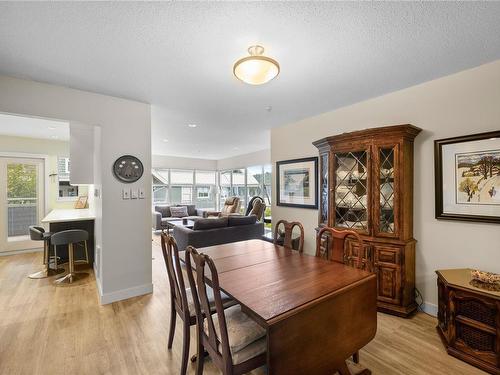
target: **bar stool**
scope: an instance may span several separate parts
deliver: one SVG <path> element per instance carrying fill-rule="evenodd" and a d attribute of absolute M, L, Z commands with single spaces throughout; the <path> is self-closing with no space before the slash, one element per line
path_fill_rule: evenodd
<path fill-rule="evenodd" d="M 74 257 L 74 245 L 80 242 L 85 242 L 85 245 L 88 238 L 88 232 L 83 230 L 75 229 L 73 230 L 67 230 L 59 232 L 52 234 L 51 239 L 51 243 L 55 246 L 64 245 L 68 245 L 69 267 L 69 273 L 62 277 L 55 280 L 54 283 L 58 285 L 70 284 L 74 282 L 89 276 L 88 273 L 79 272 L 75 272 L 74 268 L 75 264 Z M 88 259 L 88 253 L 87 256 L 87 261 Z"/>
<path fill-rule="evenodd" d="M 52 233 L 50 232 L 45 232 L 44 227 L 34 226 L 29 226 L 30 239 L 34 241 L 44 241 L 44 250 L 43 259 L 44 269 L 29 275 L 28 277 L 32 279 L 37 279 L 46 278 L 55 275 L 59 274 L 65 271 L 63 268 L 58 268 L 57 260 L 57 256 L 55 246 L 54 249 L 54 268 L 50 268 L 50 248 L 51 244 L 50 241 Z"/>

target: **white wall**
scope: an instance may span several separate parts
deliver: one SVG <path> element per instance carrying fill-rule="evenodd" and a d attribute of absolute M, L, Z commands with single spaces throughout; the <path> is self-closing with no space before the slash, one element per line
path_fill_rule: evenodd
<path fill-rule="evenodd" d="M 151 244 L 150 217 L 151 197 L 149 192 L 151 184 L 151 134 L 150 105 L 142 103 L 46 84 L 0 76 L 0 111 L 2 112 L 72 121 L 100 127 L 101 146 L 97 151 L 99 159 L 94 161 L 101 167 L 100 176 L 95 177 L 102 199 L 94 199 L 98 211 L 96 223 L 96 245 L 102 249 L 101 262 L 98 266 L 103 270 L 98 278 L 101 300 L 104 303 L 150 292 L 152 291 L 151 264 Z M 146 172 L 137 183 L 124 185 L 114 178 L 111 171 L 114 160 L 124 154 L 132 154 L 142 160 Z M 136 188 L 143 187 L 147 193 L 146 200 L 121 200 L 121 191 L 123 187 Z"/>
<path fill-rule="evenodd" d="M 255 152 L 218 160 L 217 163 L 217 169 L 222 170 L 236 168 L 240 168 L 258 165 L 270 164 L 271 160 L 271 153 L 269 149 L 268 149 Z"/>
<path fill-rule="evenodd" d="M 429 307 L 437 303 L 437 295 L 435 269 L 474 267 L 494 272 L 500 272 L 500 229 L 499 225 L 489 224 L 443 221 L 434 219 L 434 199 L 433 140 L 438 139 L 496 130 L 500 130 L 500 60 L 489 64 L 356 104 L 272 130 L 271 137 L 271 154 L 274 168 L 276 161 L 317 155 L 317 149 L 310 143 L 323 137 L 360 129 L 388 125 L 409 123 L 424 129 L 415 140 L 414 235 L 417 240 L 416 279 L 417 285 Z M 273 221 L 284 219 L 301 221 L 306 229 L 306 252 L 314 252 L 314 229 L 317 224 L 317 210 L 278 207 L 273 203 Z"/>
<path fill-rule="evenodd" d="M 177 157 L 173 156 L 159 155 L 152 155 L 152 168 L 167 168 L 184 169 L 195 170 L 193 169 L 202 170 L 217 170 L 217 161 L 213 160 L 194 158 Z"/>

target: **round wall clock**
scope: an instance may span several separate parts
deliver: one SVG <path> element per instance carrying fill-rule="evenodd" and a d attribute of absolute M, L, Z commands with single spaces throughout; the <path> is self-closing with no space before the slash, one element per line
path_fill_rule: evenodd
<path fill-rule="evenodd" d="M 114 163 L 113 168 L 113 172 L 116 178 L 121 181 L 127 183 L 131 183 L 136 181 L 140 179 L 144 171 L 142 162 L 137 158 L 133 156 L 129 155 L 125 155 L 118 158 Z"/>

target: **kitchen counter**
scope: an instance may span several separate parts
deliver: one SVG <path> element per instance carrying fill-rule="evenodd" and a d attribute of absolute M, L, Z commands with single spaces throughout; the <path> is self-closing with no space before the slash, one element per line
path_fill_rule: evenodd
<path fill-rule="evenodd" d="M 54 209 L 42 219 L 42 223 L 46 223 L 69 222 L 73 221 L 94 220 L 95 218 L 95 213 L 90 209 Z"/>

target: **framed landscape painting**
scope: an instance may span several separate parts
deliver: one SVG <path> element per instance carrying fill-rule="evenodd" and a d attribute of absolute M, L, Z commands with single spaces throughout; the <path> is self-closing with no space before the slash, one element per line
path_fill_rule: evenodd
<path fill-rule="evenodd" d="M 441 219 L 474 221 L 496 223 L 500 223 L 500 131 L 491 132 L 445 139 L 435 141 L 435 156 L 436 218 Z"/>
<path fill-rule="evenodd" d="M 318 195 L 317 193 L 318 179 L 317 173 L 318 169 L 318 157 L 304 158 L 277 162 L 276 165 L 277 176 L 276 180 L 277 186 L 277 206 L 284 206 L 318 209 Z"/>

